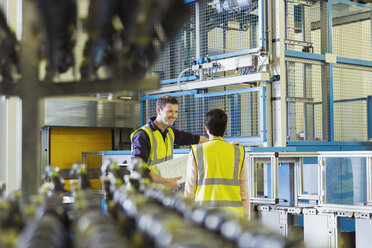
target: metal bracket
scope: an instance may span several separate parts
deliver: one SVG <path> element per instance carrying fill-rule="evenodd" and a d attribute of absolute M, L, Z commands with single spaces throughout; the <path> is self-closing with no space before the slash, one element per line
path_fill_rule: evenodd
<path fill-rule="evenodd" d="M 289 207 L 288 209 L 287 207 L 287 212 L 293 214 L 301 214 L 302 210 L 303 209 L 299 208 Z"/>
<path fill-rule="evenodd" d="M 310 7 L 315 3 L 315 1 L 305 0 L 289 0 L 285 1 L 288 3 L 292 3 L 299 4 Z"/>
<path fill-rule="evenodd" d="M 287 213 L 283 212 L 281 212 L 279 218 L 279 222 L 281 231 L 280 232 L 282 237 L 287 237 L 288 235 L 288 217 Z"/>
<path fill-rule="evenodd" d="M 287 44 L 291 45 L 306 46 L 311 46 L 314 44 L 311 42 L 301 41 L 297 40 L 285 39 L 284 43 Z"/>
<path fill-rule="evenodd" d="M 333 215 L 329 215 L 327 219 L 328 221 L 328 231 L 329 237 L 330 247 L 338 247 L 338 221 L 337 216 Z"/>
<path fill-rule="evenodd" d="M 317 215 L 317 210 L 315 209 L 304 209 L 301 211 L 305 214 L 310 215 Z"/>
<path fill-rule="evenodd" d="M 250 198 L 250 202 L 252 203 L 261 204 L 273 204 L 271 205 L 277 204 L 278 200 L 276 199 L 260 198 Z"/>
<path fill-rule="evenodd" d="M 309 103 L 313 103 L 314 98 L 313 100 L 313 98 L 299 97 L 286 97 L 286 101 L 289 102 L 298 102 Z"/>
<path fill-rule="evenodd" d="M 359 212 L 355 212 L 354 214 L 354 218 L 359 219 L 369 219 L 371 218 L 371 214 L 369 213 Z"/>
<path fill-rule="evenodd" d="M 328 218 L 328 229 L 330 230 L 337 229 L 337 216 L 333 215 L 329 215 Z"/>
<path fill-rule="evenodd" d="M 342 217 L 349 218 L 353 217 L 353 212 L 347 211 L 337 211 L 336 214 L 337 216 Z"/>
<path fill-rule="evenodd" d="M 270 211 L 270 207 L 268 206 L 259 205 L 257 208 L 259 211 Z"/>

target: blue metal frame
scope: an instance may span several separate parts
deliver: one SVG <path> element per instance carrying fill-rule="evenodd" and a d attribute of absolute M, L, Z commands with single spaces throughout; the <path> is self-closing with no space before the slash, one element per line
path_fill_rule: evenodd
<path fill-rule="evenodd" d="M 245 147 L 245 152 L 309 152 L 330 151 L 372 151 L 372 145 L 367 142 L 287 142 L 288 147 Z"/>
<path fill-rule="evenodd" d="M 145 125 L 144 124 L 143 122 L 144 122 L 143 118 L 144 120 L 143 115 L 143 110 L 142 112 L 143 108 L 143 106 L 144 104 L 142 100 L 140 104 L 141 104 L 141 111 L 140 109 L 141 113 L 141 120 L 140 118 L 141 122 L 141 126 Z"/>
<path fill-rule="evenodd" d="M 319 54 L 310 53 L 295 51 L 289 50 L 285 50 L 285 56 L 288 57 L 300 58 L 314 60 L 321 61 L 325 62 L 325 55 Z M 367 66 L 372 67 L 372 61 L 356 59 L 341 57 L 337 56 L 336 61 L 338 63 L 346 64 L 363 66 Z"/>
<path fill-rule="evenodd" d="M 244 143 L 259 142 L 263 142 L 263 140 L 261 136 L 254 136 L 250 137 L 239 137 L 227 138 L 223 140 L 230 142 L 233 141 L 239 141 L 240 143 Z"/>
<path fill-rule="evenodd" d="M 355 142 L 359 144 L 354 146 L 354 142 L 333 142 L 332 145 L 329 145 L 330 142 L 326 145 L 321 142 L 306 142 L 309 143 L 316 143 L 311 146 L 307 146 L 305 147 L 301 146 L 273 147 L 244 147 L 246 153 L 247 152 L 303 152 L 307 151 L 311 152 L 322 151 L 340 151 L 367 150 L 372 150 L 372 145 L 367 146 L 363 143 L 359 142 Z M 104 155 L 131 155 L 131 150 L 119 150 L 117 151 L 104 151 Z M 252 140 L 245 138 L 229 138 L 224 140 L 228 142 L 234 141 L 238 141 L 242 143 L 245 142 L 249 142 Z M 188 149 L 174 149 L 174 154 L 188 154 L 190 150 Z M 260 141 L 260 137 L 256 137 L 256 141 Z M 291 143 L 296 143 L 295 141 Z"/>
<path fill-rule="evenodd" d="M 198 93 L 194 95 L 195 98 L 208 97 L 221 96 L 235 94 L 243 93 L 247 92 L 251 92 L 260 91 L 260 89 L 263 87 L 253 87 L 251 88 L 239 89 L 233 90 L 223 91 L 207 93 Z"/>
<path fill-rule="evenodd" d="M 370 142 L 330 142 L 312 141 L 290 141 L 292 142 L 287 142 L 287 145 L 290 146 L 301 146 L 305 145 L 314 146 L 371 146 L 372 149 L 372 143 Z"/>
<path fill-rule="evenodd" d="M 290 57 L 300 58 L 314 60 L 321 61 L 325 62 L 325 55 L 321 54 L 308 53 L 304 52 L 295 51 L 289 50 L 285 50 L 285 56 Z"/>
<path fill-rule="evenodd" d="M 330 142 L 334 141 L 334 104 L 333 99 L 334 101 L 333 84 L 333 65 L 334 64 L 330 63 L 328 64 L 329 68 L 329 94 L 330 114 Z M 332 1 L 328 1 L 328 51 L 331 55 L 333 51 L 332 42 L 332 14 Z"/>
<path fill-rule="evenodd" d="M 194 76 L 181 77 L 179 82 L 190 81 L 194 80 L 199 79 L 199 76 L 194 75 Z M 176 83 L 178 82 L 178 78 L 172 78 L 174 79 L 161 80 L 160 83 L 161 85 L 166 84 Z"/>
<path fill-rule="evenodd" d="M 233 119 L 235 120 L 231 127 L 231 136 L 235 137 L 239 136 L 240 133 L 241 135 L 241 97 L 238 93 L 237 98 L 236 102 L 235 100 L 235 96 L 233 95 L 229 96 L 230 100 L 231 108 L 231 115 L 236 117 Z"/>
<path fill-rule="evenodd" d="M 261 43 L 261 47 L 264 48 L 265 46 L 265 30 L 266 26 L 265 19 L 265 0 L 262 0 L 261 3 L 261 19 L 262 17 L 261 21 L 262 25 L 261 30 L 261 39 L 262 39 Z"/>
<path fill-rule="evenodd" d="M 295 152 L 296 150 L 296 148 L 294 147 L 245 147 L 245 152 Z"/>
<path fill-rule="evenodd" d="M 329 64 L 329 95 L 330 113 L 330 141 L 334 141 L 334 102 L 333 83 L 333 64 Z"/>
<path fill-rule="evenodd" d="M 355 98 L 353 99 L 349 99 L 335 100 L 334 103 L 350 102 L 362 101 L 366 101 L 368 99 L 366 98 Z M 311 104 L 314 104 L 312 105 L 322 104 L 322 102 L 315 102 Z"/>
<path fill-rule="evenodd" d="M 209 57 L 208 58 L 213 61 L 213 60 L 217 60 L 222 59 L 234 57 L 244 55 L 255 53 L 259 51 L 261 49 L 257 48 L 252 48 L 254 49 L 250 49 L 234 52 L 223 54 L 213 56 Z"/>
<path fill-rule="evenodd" d="M 162 96 L 165 95 L 170 95 L 175 97 L 179 96 L 194 95 L 197 93 L 197 90 L 189 90 L 190 91 L 173 92 L 175 93 L 160 94 L 147 96 L 141 97 L 141 102 L 145 101 L 146 100 L 153 100 L 157 99 Z"/>
<path fill-rule="evenodd" d="M 104 153 L 102 154 L 107 155 L 131 155 L 131 150 L 118 150 L 116 151 L 104 151 Z"/>
<path fill-rule="evenodd" d="M 176 154 L 188 154 L 190 151 L 190 149 L 174 149 L 173 153 Z"/>
<path fill-rule="evenodd" d="M 104 151 L 103 154 L 106 155 L 131 155 L 131 150 L 119 150 L 115 151 Z M 174 154 L 188 154 L 190 150 L 188 149 L 174 149 Z"/>
<path fill-rule="evenodd" d="M 372 6 L 368 6 L 360 3 L 352 2 L 345 0 L 333 0 L 333 2 L 337 2 L 342 3 L 347 5 L 351 5 L 359 7 L 366 8 L 372 10 Z"/>
<path fill-rule="evenodd" d="M 372 145 L 367 142 L 323 142 L 328 144 L 322 144 L 322 142 L 301 142 L 309 144 L 309 146 L 298 145 L 298 144 L 292 146 L 282 147 L 253 147 L 249 146 L 245 147 L 244 146 L 245 152 L 307 152 L 330 151 L 368 151 L 372 150 Z M 131 150 L 120 150 L 118 151 L 104 151 L 104 155 L 131 155 Z M 234 141 L 245 142 L 252 142 L 249 138 L 229 138 L 224 140 L 228 142 Z M 190 150 L 188 149 L 174 149 L 174 154 L 188 154 Z M 261 141 L 259 137 L 255 137 L 257 141 Z M 287 142 L 290 143 L 301 143 L 299 142 Z"/>
<path fill-rule="evenodd" d="M 312 104 L 312 116 L 314 117 L 315 116 L 315 106 L 316 105 Z M 315 134 L 315 118 L 313 118 L 313 119 L 312 123 L 313 121 L 312 125 L 313 129 L 313 134 Z"/>
<path fill-rule="evenodd" d="M 372 95 L 367 97 L 367 128 L 368 132 L 367 130 L 368 135 L 367 136 L 369 140 L 372 139 Z"/>
<path fill-rule="evenodd" d="M 349 102 L 364 101 L 368 100 L 366 99 L 368 98 L 357 98 L 353 99 L 347 99 L 339 100 L 335 100 L 334 103 Z"/>
<path fill-rule="evenodd" d="M 337 57 L 336 61 L 338 62 L 336 63 L 339 63 L 355 65 L 367 66 L 371 67 L 372 65 L 372 61 L 371 61 L 356 59 L 341 57 Z"/>
<path fill-rule="evenodd" d="M 266 115 L 266 86 L 263 86 L 261 90 L 260 91 L 262 95 L 261 98 L 263 106 L 262 107 L 262 114 L 261 119 L 263 126 L 261 131 L 261 135 L 263 139 L 263 141 L 267 142 L 267 132 Z"/>

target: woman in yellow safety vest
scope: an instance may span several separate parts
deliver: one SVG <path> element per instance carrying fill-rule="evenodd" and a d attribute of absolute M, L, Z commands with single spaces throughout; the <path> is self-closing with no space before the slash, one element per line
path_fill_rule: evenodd
<path fill-rule="evenodd" d="M 244 151 L 243 147 L 231 144 L 223 140 L 223 135 L 227 128 L 227 116 L 223 110 L 217 109 L 213 109 L 206 114 L 204 122 L 206 130 L 209 136 L 209 142 L 197 145 L 193 145 L 189 155 L 185 188 L 185 197 L 193 198 L 198 205 L 210 208 L 221 208 L 232 211 L 240 215 L 248 215 L 249 211 L 249 205 L 247 169 Z"/>

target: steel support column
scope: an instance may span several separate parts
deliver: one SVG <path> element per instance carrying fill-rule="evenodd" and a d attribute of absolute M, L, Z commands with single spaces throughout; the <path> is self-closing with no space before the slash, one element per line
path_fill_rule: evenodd
<path fill-rule="evenodd" d="M 303 103 L 304 107 L 303 106 L 304 116 L 304 131 L 305 137 L 303 138 L 307 141 L 314 140 L 314 118 L 313 113 L 314 105 L 311 103 Z M 311 23 L 310 8 L 306 7 L 307 6 L 302 6 L 302 23 L 303 41 L 307 42 L 311 42 Z M 312 98 L 313 96 L 312 91 L 313 87 L 312 80 L 312 64 L 304 64 L 304 81 L 303 98 Z"/>
<path fill-rule="evenodd" d="M 330 121 L 330 99 L 329 76 L 329 66 L 330 65 L 326 64 L 321 66 L 321 80 L 322 102 L 322 129 L 323 141 L 330 141 L 330 130 L 331 126 Z M 329 45 L 328 41 L 329 37 L 328 14 L 328 2 L 320 1 L 320 14 L 321 36 L 321 54 L 325 54 L 329 52 Z"/>
<path fill-rule="evenodd" d="M 35 24 L 36 10 L 32 1 L 25 0 L 23 3 L 23 25 L 24 29 L 22 34 L 23 38 L 21 44 L 21 50 L 22 54 L 21 58 L 22 78 L 18 84 L 20 84 L 20 94 L 22 101 L 22 180 L 23 202 L 28 203 L 30 196 L 37 193 L 40 182 L 40 172 L 39 174 L 40 163 L 39 159 L 40 155 L 39 103 L 38 80 L 39 78 L 38 73 L 39 69 L 37 56 L 38 44 L 34 33 L 33 35 L 33 24 Z"/>

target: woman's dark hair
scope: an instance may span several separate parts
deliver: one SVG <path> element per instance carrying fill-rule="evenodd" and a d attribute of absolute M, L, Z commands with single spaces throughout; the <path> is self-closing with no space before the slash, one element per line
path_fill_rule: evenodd
<path fill-rule="evenodd" d="M 208 112 L 205 117 L 204 122 L 205 126 L 209 129 L 209 133 L 215 136 L 223 136 L 224 133 L 226 129 L 227 123 L 227 116 L 225 112 L 223 110 L 219 109 L 213 109 Z"/>

